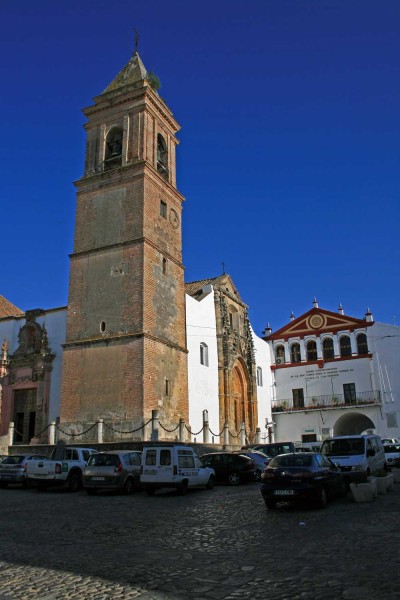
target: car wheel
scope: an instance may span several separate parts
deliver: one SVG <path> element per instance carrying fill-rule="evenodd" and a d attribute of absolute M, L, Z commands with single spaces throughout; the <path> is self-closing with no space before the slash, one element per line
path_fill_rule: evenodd
<path fill-rule="evenodd" d="M 256 482 L 261 480 L 261 475 L 262 471 L 260 469 L 256 469 L 254 478 Z"/>
<path fill-rule="evenodd" d="M 123 490 L 124 490 L 124 493 L 128 495 L 133 493 L 134 489 L 134 482 L 132 478 L 130 477 L 128 477 L 125 482 Z"/>
<path fill-rule="evenodd" d="M 88 496 L 89 495 L 96 495 L 97 491 L 96 488 L 86 488 L 85 490 Z"/>
<path fill-rule="evenodd" d="M 148 496 L 154 496 L 156 489 L 157 488 L 151 487 L 146 487 L 146 492 Z"/>
<path fill-rule="evenodd" d="M 274 500 L 265 500 L 265 504 L 268 509 L 271 510 L 277 509 L 276 508 L 276 501 Z"/>
<path fill-rule="evenodd" d="M 188 486 L 188 482 L 187 480 L 183 480 L 180 484 L 178 488 L 178 491 L 180 495 L 185 495 L 187 492 Z"/>
<path fill-rule="evenodd" d="M 210 477 L 207 483 L 206 488 L 208 490 L 212 490 L 214 488 L 215 484 L 215 477 L 212 475 L 210 475 Z"/>
<path fill-rule="evenodd" d="M 327 504 L 327 497 L 326 490 L 323 488 L 322 487 L 319 491 L 318 500 L 317 499 L 317 504 L 319 508 L 325 508 Z"/>
<path fill-rule="evenodd" d="M 239 485 L 240 483 L 240 476 L 238 472 L 234 471 L 228 474 L 228 481 L 230 485 L 234 486 L 235 485 Z"/>
<path fill-rule="evenodd" d="M 76 492 L 80 489 L 81 485 L 81 479 L 78 473 L 73 473 L 68 477 L 67 481 L 67 485 L 68 491 L 72 493 Z"/>

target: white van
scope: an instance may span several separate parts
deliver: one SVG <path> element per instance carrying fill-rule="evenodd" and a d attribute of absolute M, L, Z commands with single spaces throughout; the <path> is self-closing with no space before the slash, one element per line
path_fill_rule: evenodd
<path fill-rule="evenodd" d="M 195 453 L 192 447 L 176 445 L 154 445 L 143 448 L 140 482 L 149 496 L 153 495 L 157 489 L 166 488 L 176 488 L 183 496 L 189 488 L 204 487 L 209 490 L 213 489 L 215 482 L 215 472 L 213 468 L 204 466 Z"/>
<path fill-rule="evenodd" d="M 331 461 L 339 466 L 345 478 L 351 481 L 360 481 L 367 475 L 373 474 L 386 468 L 386 462 L 384 448 L 380 437 L 376 435 L 350 435 L 348 436 L 336 436 L 325 440 L 322 445 L 321 449 L 321 453 L 329 458 Z"/>

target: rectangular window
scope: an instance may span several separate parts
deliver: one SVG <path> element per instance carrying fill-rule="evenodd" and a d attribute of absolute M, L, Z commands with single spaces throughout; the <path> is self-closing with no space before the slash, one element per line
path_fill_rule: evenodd
<path fill-rule="evenodd" d="M 160 216 L 161 216 L 166 219 L 167 217 L 167 203 L 162 200 L 160 200 Z"/>
<path fill-rule="evenodd" d="M 161 450 L 160 453 L 160 466 L 167 466 L 171 465 L 171 451 L 169 450 Z"/>
<path fill-rule="evenodd" d="M 293 401 L 293 407 L 296 408 L 304 408 L 304 393 L 303 388 L 298 388 L 300 389 L 292 389 Z"/>
<path fill-rule="evenodd" d="M 348 384 L 343 384 L 344 398 L 345 404 L 355 404 L 356 402 L 356 390 L 355 385 L 354 383 L 350 383 Z"/>

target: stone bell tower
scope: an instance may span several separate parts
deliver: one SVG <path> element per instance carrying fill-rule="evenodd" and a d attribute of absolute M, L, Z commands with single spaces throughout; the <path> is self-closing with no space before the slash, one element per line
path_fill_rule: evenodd
<path fill-rule="evenodd" d="M 136 51 L 130 61 L 91 106 L 83 111 L 88 120 L 85 171 L 83 177 L 76 183 L 77 197 L 74 249 L 70 259 L 70 271 L 67 334 L 64 348 L 60 422 L 89 422 L 97 417 L 129 419 L 137 427 L 150 419 L 152 409 L 159 409 L 162 423 L 175 424 L 182 418 L 188 423 L 187 360 L 185 320 L 185 299 L 182 257 L 181 216 L 183 198 L 177 189 L 175 151 L 179 126 L 163 99 L 157 94 L 154 76 L 147 73 L 139 55 Z"/>

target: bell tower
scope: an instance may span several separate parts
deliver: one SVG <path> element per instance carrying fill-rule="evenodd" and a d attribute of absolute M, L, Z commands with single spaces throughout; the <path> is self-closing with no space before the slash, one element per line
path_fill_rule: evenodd
<path fill-rule="evenodd" d="M 148 74 L 137 51 L 103 93 L 94 98 L 94 104 L 83 111 L 88 120 L 85 168 L 83 177 L 76 182 L 77 196 L 74 248 L 70 258 L 70 271 L 67 334 L 64 350 L 60 418 L 62 422 L 89 422 L 98 417 L 128 419 L 135 428 L 150 420 L 152 409 L 158 409 L 163 423 L 175 424 L 182 418 L 188 422 L 187 360 L 185 317 L 185 300 L 182 252 L 181 214 L 183 198 L 177 189 L 175 151 L 179 126 L 163 99 L 157 93 L 154 76 Z"/>

